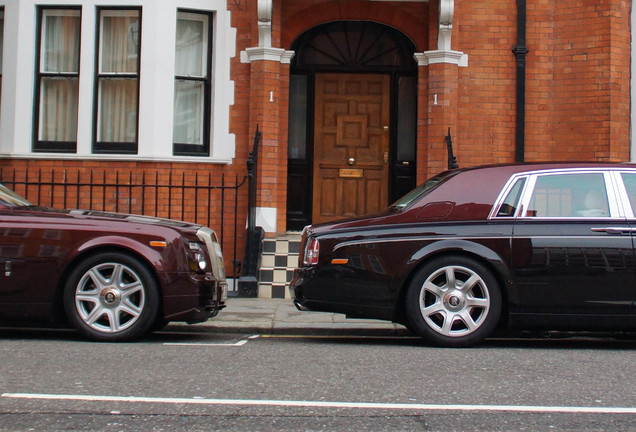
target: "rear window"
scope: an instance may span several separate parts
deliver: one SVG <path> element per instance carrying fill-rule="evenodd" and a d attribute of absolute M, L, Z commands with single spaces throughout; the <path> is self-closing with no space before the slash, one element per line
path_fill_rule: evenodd
<path fill-rule="evenodd" d="M 394 208 L 402 209 L 417 201 L 432 191 L 440 184 L 451 178 L 461 171 L 447 171 L 431 178 L 421 185 L 412 190 L 401 198 L 392 204 L 391 207 Z"/>

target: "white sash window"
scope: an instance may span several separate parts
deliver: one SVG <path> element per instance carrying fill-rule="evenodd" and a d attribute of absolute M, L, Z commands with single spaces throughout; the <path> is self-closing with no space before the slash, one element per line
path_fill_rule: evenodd
<path fill-rule="evenodd" d="M 124 10 L 100 9 L 98 35 L 99 40 L 96 84 L 97 115 L 96 134 L 94 153 L 137 153 L 139 96 L 139 83 L 141 11 L 137 9 Z"/>
<path fill-rule="evenodd" d="M 211 30 L 209 14 L 179 11 L 177 17 L 175 53 L 175 83 L 173 133 L 174 155 L 209 155 L 210 117 L 210 108 Z"/>
<path fill-rule="evenodd" d="M 36 87 L 37 117 L 35 151 L 76 152 L 79 86 L 79 57 L 81 18 L 81 9 L 73 9 L 41 8 L 39 18 L 39 45 L 38 56 L 39 62 Z"/>

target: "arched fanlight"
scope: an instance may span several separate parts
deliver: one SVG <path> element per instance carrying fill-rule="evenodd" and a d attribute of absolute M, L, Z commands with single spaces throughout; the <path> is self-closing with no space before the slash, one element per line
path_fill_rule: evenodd
<path fill-rule="evenodd" d="M 364 21 L 338 21 L 324 24 L 309 30 L 296 40 L 292 48 L 297 54 L 294 58 L 294 67 L 302 69 L 333 69 L 355 71 L 378 71 L 384 69 L 411 69 L 415 66 L 413 57 L 414 45 L 402 33 L 391 27 L 379 23 Z"/>

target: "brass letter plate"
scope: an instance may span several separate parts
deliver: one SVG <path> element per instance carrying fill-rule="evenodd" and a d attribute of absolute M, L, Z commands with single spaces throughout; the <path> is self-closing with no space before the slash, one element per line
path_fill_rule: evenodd
<path fill-rule="evenodd" d="M 339 177 L 344 178 L 362 178 L 363 176 L 363 169 L 340 169 L 339 172 Z"/>

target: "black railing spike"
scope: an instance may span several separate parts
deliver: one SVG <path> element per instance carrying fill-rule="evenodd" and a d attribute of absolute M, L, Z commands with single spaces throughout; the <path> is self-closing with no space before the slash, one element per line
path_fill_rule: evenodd
<path fill-rule="evenodd" d="M 448 155 L 448 169 L 455 169 L 459 167 L 456 161 L 456 157 L 454 156 L 452 144 L 451 130 L 450 126 L 448 129 L 448 133 L 445 138 L 446 140 Z"/>

